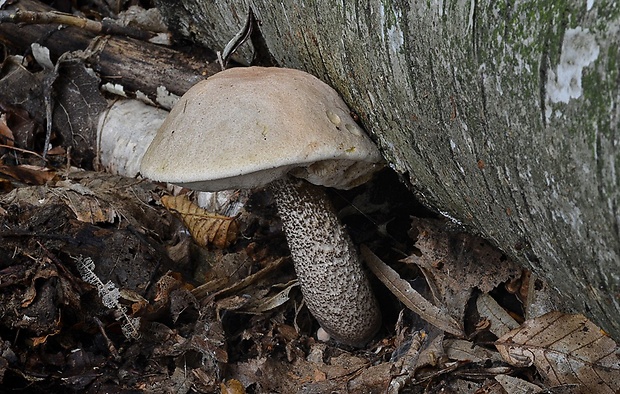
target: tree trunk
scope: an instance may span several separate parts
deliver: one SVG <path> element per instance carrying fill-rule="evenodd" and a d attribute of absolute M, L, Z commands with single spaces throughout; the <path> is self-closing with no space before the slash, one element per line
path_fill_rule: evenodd
<path fill-rule="evenodd" d="M 620 92 L 620 3 L 581 1 L 524 2 L 456 1 L 331 2 L 326 0 L 241 1 L 159 0 L 159 4 L 174 28 L 212 48 L 221 48 L 243 26 L 249 5 L 261 23 L 260 30 L 270 51 L 280 65 L 309 71 L 337 89 L 357 114 L 390 163 L 423 202 L 484 235 L 507 253 L 549 280 L 572 309 L 585 313 L 619 340 L 620 336 L 620 245 L 617 154 Z M 252 54 L 246 49 L 238 54 L 248 62 Z"/>

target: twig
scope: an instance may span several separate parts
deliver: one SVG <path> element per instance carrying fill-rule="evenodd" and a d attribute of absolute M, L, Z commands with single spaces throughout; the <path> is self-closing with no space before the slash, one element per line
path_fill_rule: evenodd
<path fill-rule="evenodd" d="M 411 344 L 409 349 L 404 357 L 396 363 L 396 368 L 400 367 L 400 372 L 391 381 L 387 390 L 387 394 L 395 394 L 400 393 L 401 389 L 403 388 L 414 379 L 415 373 L 418 366 L 418 360 L 424 344 L 426 343 L 428 335 L 422 331 L 416 331 L 411 336 Z"/>
<path fill-rule="evenodd" d="M 108 350 L 115 361 L 120 361 L 120 356 L 114 344 L 110 339 L 107 334 L 104 326 L 100 319 L 99 319 L 95 316 L 92 317 L 92 318 L 98 326 L 99 330 L 103 337 L 106 343 Z"/>
<path fill-rule="evenodd" d="M 3 144 L 0 144 L 0 148 L 4 148 L 9 149 L 36 156 L 42 159 L 43 159 L 43 157 L 37 153 L 29 150 L 16 147 Z"/>
<path fill-rule="evenodd" d="M 135 28 L 120 25 L 112 19 L 104 18 L 101 22 L 95 21 L 89 19 L 55 11 L 43 12 L 28 11 L 17 9 L 18 10 L 0 11 L 0 23 L 35 24 L 58 24 L 75 27 L 100 35 L 122 35 L 140 40 L 147 41 L 156 36 L 156 33 L 150 32 Z"/>

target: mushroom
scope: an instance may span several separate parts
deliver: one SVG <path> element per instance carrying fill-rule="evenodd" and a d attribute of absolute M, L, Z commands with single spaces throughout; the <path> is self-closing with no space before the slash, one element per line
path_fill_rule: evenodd
<path fill-rule="evenodd" d="M 298 70 L 279 68 L 248 67 L 225 70 L 192 87 L 178 102 L 167 117 L 147 151 L 141 163 L 141 175 L 157 181 L 163 181 L 202 191 L 261 187 L 267 185 L 274 195 L 303 295 L 308 308 L 324 330 L 336 340 L 349 345 L 362 346 L 375 335 L 381 325 L 381 314 L 356 250 L 327 198 L 323 186 L 348 189 L 366 182 L 381 165 L 381 155 L 377 148 L 352 119 L 345 103 L 333 89 L 312 75 Z"/>

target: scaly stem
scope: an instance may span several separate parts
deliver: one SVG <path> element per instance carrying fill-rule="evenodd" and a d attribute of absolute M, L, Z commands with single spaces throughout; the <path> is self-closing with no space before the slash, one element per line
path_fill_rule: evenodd
<path fill-rule="evenodd" d="M 291 178 L 274 182 L 269 186 L 275 196 L 279 214 L 281 218 L 295 268 L 306 304 L 323 329 L 340 342 L 356 346 L 362 346 L 374 336 L 380 327 L 381 321 L 381 314 L 363 269 L 357 252 L 344 228 L 340 223 L 322 187 L 315 186 L 305 181 Z"/>

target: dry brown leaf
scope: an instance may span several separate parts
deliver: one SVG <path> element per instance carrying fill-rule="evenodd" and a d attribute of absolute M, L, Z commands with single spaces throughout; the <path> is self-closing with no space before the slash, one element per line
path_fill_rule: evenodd
<path fill-rule="evenodd" d="M 509 332 L 495 343 L 504 360 L 515 366 L 524 366 L 535 365 L 540 374 L 544 376 L 551 386 L 570 384 L 579 384 L 583 393 L 616 393 L 620 391 L 620 355 L 615 342 L 582 315 L 572 315 L 559 312 L 552 312 L 537 318 L 528 320 L 518 328 Z"/>
<path fill-rule="evenodd" d="M 82 194 L 78 196 L 73 190 L 67 190 L 60 188 L 58 188 L 59 195 L 65 203 L 75 215 L 77 220 L 87 223 L 114 223 L 119 216 L 118 212 L 114 208 L 113 206 L 106 201 L 100 200 L 95 195 Z"/>
<path fill-rule="evenodd" d="M 272 296 L 259 299 L 255 299 L 249 304 L 243 307 L 243 311 L 247 313 L 251 313 L 260 314 L 265 312 L 276 308 L 287 302 L 290 298 L 289 294 L 292 289 L 298 286 L 297 279 L 283 285 L 284 288 L 276 294 Z"/>
<path fill-rule="evenodd" d="M 476 345 L 472 342 L 466 340 L 456 339 L 446 339 L 444 342 L 444 351 L 447 357 L 451 360 L 477 362 L 483 362 L 487 360 L 500 361 L 499 355 L 495 352 L 478 345 Z"/>
<path fill-rule="evenodd" d="M 4 174 L 24 183 L 34 185 L 43 185 L 52 180 L 56 176 L 56 172 L 42 167 L 27 165 L 10 166 L 0 165 L 0 173 Z"/>
<path fill-rule="evenodd" d="M 14 146 L 14 137 L 13 133 L 11 129 L 7 124 L 6 120 L 6 114 L 4 113 L 0 115 L 0 145 Z"/>
<path fill-rule="evenodd" d="M 184 194 L 178 196 L 163 196 L 161 199 L 162 204 L 170 211 L 179 213 L 184 223 L 197 243 L 202 246 L 212 245 L 223 250 L 236 240 L 239 228 L 235 217 L 228 217 L 209 212 L 192 203 Z"/>
<path fill-rule="evenodd" d="M 420 255 L 412 255 L 403 261 L 407 263 L 414 263 L 421 268 L 434 295 L 445 307 L 450 314 L 459 321 L 463 320 L 464 311 L 474 288 L 478 289 L 484 293 L 489 292 L 499 284 L 513 277 L 520 277 L 522 268 L 505 257 L 502 252 L 495 248 L 483 239 L 451 228 L 451 224 L 444 221 L 431 219 L 413 218 L 412 227 L 412 232 L 417 234 L 415 246 L 421 251 Z"/>
<path fill-rule="evenodd" d="M 36 347 L 41 345 L 45 343 L 50 335 L 45 335 L 43 336 L 30 338 L 31 345 L 32 347 Z"/>
<path fill-rule="evenodd" d="M 14 147 L 31 147 L 35 145 L 35 135 L 40 125 L 36 120 L 32 118 L 29 112 L 25 108 L 12 106 L 3 114 L 5 124 L 2 128 L 6 127 L 9 129 L 0 131 L 0 144 L 2 144 Z M 23 149 L 24 152 L 34 153 Z M 17 149 L 17 151 L 22 151 L 21 149 Z M 37 80 L 33 78 L 35 82 Z"/>
<path fill-rule="evenodd" d="M 224 383 L 221 383 L 220 386 L 221 390 L 221 394 L 245 394 L 246 392 L 244 387 L 242 383 L 238 380 L 234 379 L 230 379 Z"/>
<path fill-rule="evenodd" d="M 280 258 L 271 262 L 259 271 L 244 278 L 233 284 L 232 285 L 218 291 L 213 295 L 214 299 L 221 299 L 230 295 L 238 294 L 243 290 L 269 275 L 275 270 L 280 268 L 288 260 L 284 258 Z M 209 292 L 210 283 L 207 283 L 192 290 L 192 294 L 198 299 L 204 298 Z"/>
<path fill-rule="evenodd" d="M 187 367 L 176 367 L 173 373 L 169 378 L 167 383 L 169 392 L 184 393 L 189 392 L 193 382 L 194 375 L 187 373 Z M 144 391 L 151 392 L 156 391 L 152 388 Z"/>
<path fill-rule="evenodd" d="M 401 302 L 429 323 L 442 330 L 458 337 L 465 337 L 462 326 L 451 316 L 442 309 L 434 305 L 411 287 L 409 283 L 401 278 L 398 273 L 386 264 L 380 259 L 365 245 L 361 245 L 361 253 L 366 263 L 371 270 L 390 290 Z"/>
<path fill-rule="evenodd" d="M 348 377 L 369 366 L 369 360 L 349 353 L 344 353 L 337 356 L 332 356 L 329 360 L 329 365 L 320 363 L 319 368 L 324 373 L 324 377 L 330 380 L 343 378 L 347 379 Z"/>
<path fill-rule="evenodd" d="M 514 394 L 535 394 L 539 393 L 543 391 L 543 389 L 531 383 L 519 378 L 506 375 L 498 375 L 494 378 L 503 387 L 506 392 Z"/>
<path fill-rule="evenodd" d="M 489 320 L 490 324 L 489 330 L 498 337 L 500 337 L 512 330 L 517 328 L 519 325 L 506 310 L 501 307 L 489 294 L 481 294 L 476 301 L 477 310 L 480 316 Z"/>
<path fill-rule="evenodd" d="M 183 286 L 182 280 L 178 276 L 178 274 L 169 271 L 164 275 L 160 277 L 156 284 L 156 293 L 154 299 L 155 302 L 164 301 L 162 302 L 167 302 L 169 298 L 171 292 Z"/>
<path fill-rule="evenodd" d="M 422 366 L 419 361 L 422 350 L 428 339 L 428 337 L 424 331 L 417 331 L 411 334 L 411 346 L 405 355 L 394 363 L 393 371 L 398 371 L 392 379 L 389 384 L 387 391 L 389 394 L 398 393 L 406 386 L 408 382 L 414 380 L 417 369 Z M 441 341 L 441 339 L 438 335 L 439 340 Z"/>

